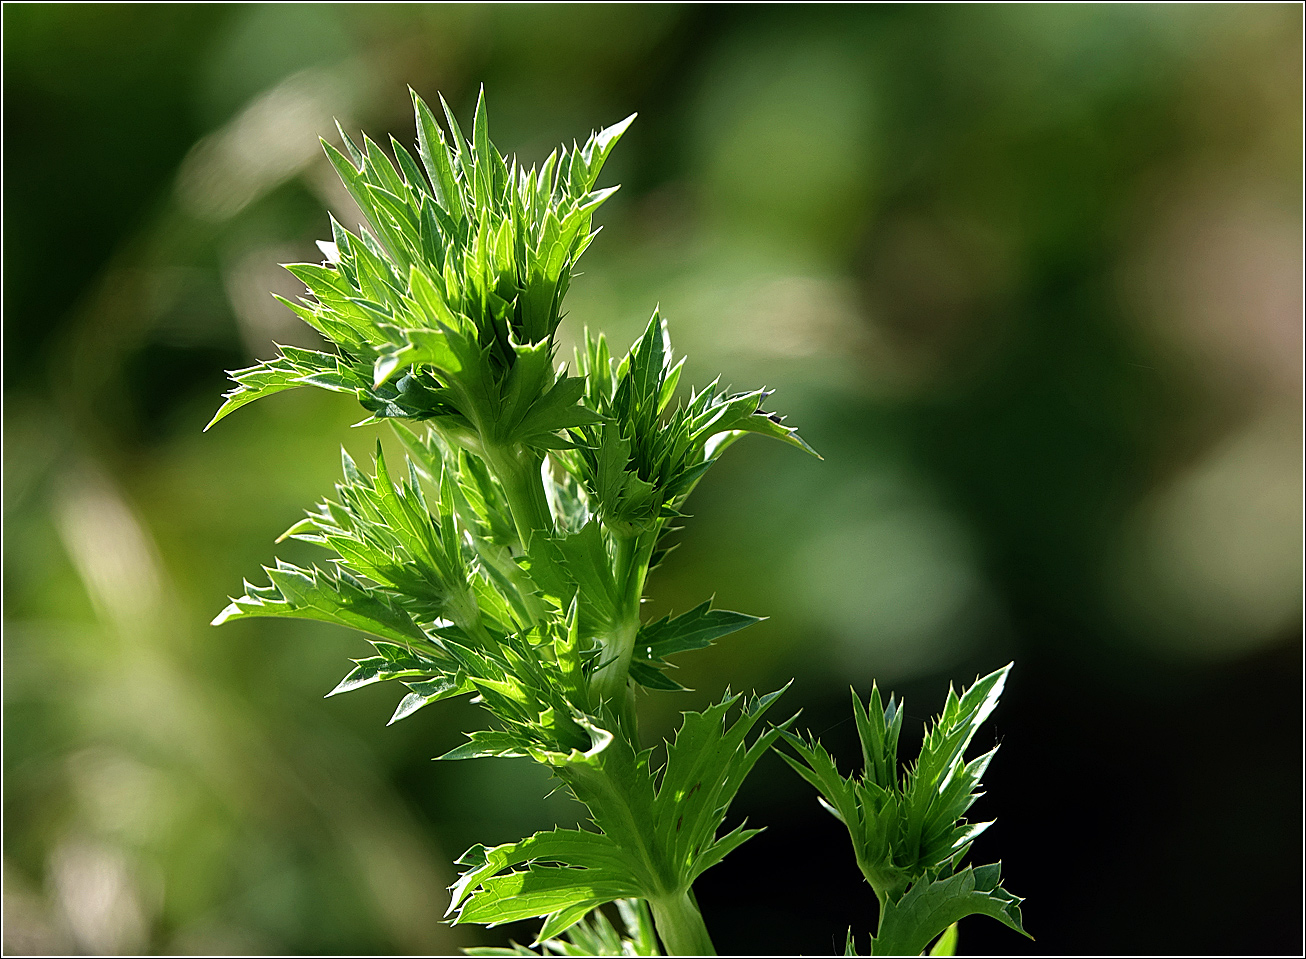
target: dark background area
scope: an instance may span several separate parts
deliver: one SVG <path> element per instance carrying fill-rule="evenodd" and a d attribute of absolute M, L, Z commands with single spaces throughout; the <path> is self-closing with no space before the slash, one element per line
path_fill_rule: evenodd
<path fill-rule="evenodd" d="M 624 349 L 659 302 L 692 381 L 776 387 L 772 402 L 826 458 L 821 464 L 772 443 L 741 442 L 701 486 L 679 548 L 650 579 L 651 615 L 705 600 L 771 618 L 684 663 L 676 678 L 697 691 L 640 702 L 649 742 L 724 690 L 793 686 L 782 702 L 850 768 L 858 756 L 847 687 L 866 697 L 873 679 L 905 696 L 913 741 L 948 689 L 1014 659 L 1008 692 L 984 736 L 1002 743 L 975 815 L 998 820 L 974 848 L 976 862 L 1001 858 L 1035 943 L 977 917 L 961 923 L 962 954 L 1297 953 L 1302 949 L 1301 9 L 1293 6 L 630 6 L 8 5 L 4 8 L 4 926 L 5 952 L 445 952 L 534 930 L 451 930 L 439 923 L 457 854 L 578 817 L 535 767 L 516 761 L 432 764 L 476 720 L 471 705 L 446 704 L 385 728 L 398 693 L 385 687 L 323 701 L 362 641 L 319 624 L 260 621 L 208 628 L 227 596 L 276 554 L 272 540 L 331 486 L 341 444 L 365 456 L 380 435 L 342 398 L 296 391 L 248 408 L 203 435 L 229 370 L 314 337 L 266 294 L 297 289 L 277 263 L 320 259 L 312 243 L 351 210 L 315 142 L 334 127 L 414 139 L 406 85 L 467 117 L 484 82 L 496 144 L 535 163 L 557 142 L 640 112 L 603 178 L 621 185 L 570 295 L 562 356 L 585 324 Z M 758 764 L 732 814 L 768 828 L 695 886 L 722 953 L 839 953 L 849 925 L 864 943 L 876 910 L 841 827 L 773 755 Z"/>

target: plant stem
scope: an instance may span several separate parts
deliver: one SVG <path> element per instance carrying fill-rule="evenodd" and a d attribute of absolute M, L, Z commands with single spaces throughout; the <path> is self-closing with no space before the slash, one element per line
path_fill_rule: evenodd
<path fill-rule="evenodd" d="M 598 637 L 602 648 L 601 655 L 605 662 L 591 677 L 591 690 L 599 700 L 611 701 L 618 714 L 624 714 L 628 669 L 633 652 L 634 644 L 640 623 L 637 615 L 621 624 L 608 634 Z"/>
<path fill-rule="evenodd" d="M 656 531 L 629 535 L 613 534 L 614 545 L 613 568 L 623 619 L 613 630 L 600 638 L 605 664 L 596 671 L 591 681 L 593 690 L 603 699 L 613 701 L 619 714 L 624 709 L 629 666 L 640 623 L 640 605 L 650 557 L 656 537 Z M 635 734 L 632 725 L 630 735 Z"/>
<path fill-rule="evenodd" d="M 502 485 L 523 549 L 528 548 L 532 532 L 553 530 L 553 522 L 541 476 L 542 457 L 528 450 L 520 449 L 505 450 L 485 445 L 484 458 L 487 465 Z"/>
<path fill-rule="evenodd" d="M 661 898 L 650 899 L 656 929 L 668 955 L 683 956 L 715 956 L 716 952 L 690 888 Z"/>

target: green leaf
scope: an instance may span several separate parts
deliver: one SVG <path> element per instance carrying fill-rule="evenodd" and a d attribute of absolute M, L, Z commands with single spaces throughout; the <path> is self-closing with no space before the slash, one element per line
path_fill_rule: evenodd
<path fill-rule="evenodd" d="M 761 621 L 765 618 L 712 607 L 710 600 L 673 619 L 670 615 L 640 628 L 636 644 L 637 650 L 646 651 L 648 659 L 660 659 L 676 653 L 710 647 L 716 640 Z"/>
<path fill-rule="evenodd" d="M 440 101 L 450 133 L 450 142 L 449 146 L 451 157 L 456 164 L 466 190 L 471 190 L 474 177 L 473 159 L 469 156 L 468 143 L 464 137 L 453 113 L 444 97 L 440 95 Z"/>
<path fill-rule="evenodd" d="M 271 581 L 271 586 L 259 587 L 246 583 L 246 595 L 236 598 L 213 620 L 213 625 L 254 617 L 280 617 L 310 619 L 346 626 L 401 643 L 412 642 L 427 643 L 426 634 L 391 597 L 364 584 L 343 572 L 333 573 L 318 568 L 302 569 L 279 560 L 274 568 L 264 568 Z"/>
<path fill-rule="evenodd" d="M 581 152 L 581 157 L 585 163 L 585 172 L 584 189 L 591 189 L 598 177 L 612 149 L 636 118 L 637 114 L 633 113 L 625 119 L 592 135 Z"/>
<path fill-rule="evenodd" d="M 690 881 L 723 857 L 728 850 L 749 837 L 753 832 L 732 834 L 732 838 L 713 838 L 748 771 L 781 733 L 774 727 L 760 735 L 750 747 L 745 736 L 787 687 L 744 703 L 739 716 L 728 728 L 724 723 L 726 714 L 741 697 L 733 694 L 701 713 L 687 712 L 673 742 L 667 746 L 667 761 L 658 785 L 656 831 L 675 867 Z"/>
<path fill-rule="evenodd" d="M 476 185 L 479 206 L 486 206 L 495 192 L 493 178 L 493 163 L 492 154 L 497 152 L 489 142 L 488 129 L 488 116 L 486 107 L 484 85 L 479 90 L 473 125 L 473 155 L 476 172 Z"/>
<path fill-rule="evenodd" d="M 462 197 L 450 162 L 443 135 L 432 112 L 410 87 L 417 124 L 419 155 L 425 167 L 440 205 L 454 217 L 460 219 L 463 215 Z"/>
<path fill-rule="evenodd" d="M 581 601 L 580 608 L 585 621 L 581 631 L 591 634 L 614 628 L 621 616 L 620 598 L 599 524 L 592 521 L 576 533 L 555 538 L 551 544 L 560 558 L 572 582 L 577 584 Z"/>
<path fill-rule="evenodd" d="M 572 923 L 592 907 L 614 899 L 639 896 L 638 881 L 629 874 L 622 850 L 605 835 L 579 830 L 557 829 L 536 834 L 519 842 L 500 845 L 490 849 L 477 845 L 460 857 L 459 864 L 468 867 L 451 888 L 450 912 L 455 914 L 454 923 L 473 921 L 491 924 L 536 916 L 545 916 L 590 903 L 573 916 Z M 504 871 L 530 862 L 526 871 Z M 563 864 L 558 866 L 540 866 L 544 861 Z M 505 898 L 523 897 L 518 902 L 504 902 Z"/>
<path fill-rule="evenodd" d="M 654 923 L 648 903 L 644 900 L 625 899 L 616 901 L 617 908 L 630 938 L 626 941 L 630 946 L 629 950 L 623 949 L 623 954 L 633 954 L 639 956 L 655 956 L 660 954 L 654 930 Z"/>
<path fill-rule="evenodd" d="M 431 194 L 430 184 L 424 175 L 409 151 L 397 140 L 391 135 L 390 140 L 391 149 L 397 161 L 407 185 L 414 191 L 414 195 Z"/>
<path fill-rule="evenodd" d="M 662 672 L 669 664 L 665 663 L 664 657 L 680 652 L 708 647 L 716 640 L 762 620 L 762 618 L 720 609 L 712 609 L 708 600 L 687 613 L 673 619 L 670 615 L 652 623 L 641 626 L 636 638 L 634 655 L 629 668 L 630 677 L 647 688 L 669 691 L 679 691 L 685 688 Z"/>
<path fill-rule="evenodd" d="M 686 691 L 686 688 L 665 674 L 661 668 L 641 659 L 632 659 L 628 668 L 628 676 L 633 680 L 646 688 L 667 691 Z"/>
<path fill-rule="evenodd" d="M 615 899 L 636 896 L 641 892 L 626 876 L 605 874 L 602 870 L 549 866 L 532 866 L 523 871 L 510 873 L 485 880 L 460 909 L 454 920 L 455 924 L 474 922 L 490 926 L 535 917 L 544 917 L 561 910 L 579 907 L 581 913 Z"/>
<path fill-rule="evenodd" d="M 771 393 L 767 390 L 756 390 L 750 393 L 710 397 L 693 422 L 693 433 L 696 440 L 704 443 L 723 434 L 752 432 L 778 439 L 805 451 L 819 459 L 820 455 L 798 436 L 795 428 L 784 426 L 780 416 L 762 411 L 761 404 Z M 714 453 L 716 448 L 708 447 Z"/>
<path fill-rule="evenodd" d="M 448 658 L 441 653 L 440 658 L 423 653 L 411 645 L 403 646 L 377 641 L 372 644 L 381 655 L 360 660 L 355 660 L 356 666 L 336 687 L 326 694 L 327 698 L 375 683 L 395 679 L 424 676 L 445 672 L 449 665 Z"/>
<path fill-rule="evenodd" d="M 341 366 L 339 358 L 326 353 L 290 347 L 282 347 L 282 354 L 273 360 L 261 362 L 254 367 L 228 372 L 237 387 L 225 394 L 225 402 L 205 428 L 205 432 L 230 413 L 246 404 L 281 391 L 307 385 L 321 385 L 348 392 L 355 392 L 360 384 L 356 376 L 351 377 L 348 369 Z M 328 386 L 328 377 L 335 377 Z"/>
<path fill-rule="evenodd" d="M 404 683 L 412 691 L 403 698 L 386 725 L 392 725 L 434 702 L 473 692 L 476 687 L 461 674 L 448 675 L 448 674 L 425 681 Z"/>
<path fill-rule="evenodd" d="M 516 429 L 523 445 L 538 442 L 538 438 L 572 428 L 601 423 L 603 417 L 579 404 L 585 389 L 585 380 L 574 377 L 564 377 L 532 404 Z"/>
<path fill-rule="evenodd" d="M 950 926 L 969 915 L 978 914 L 989 916 L 1031 939 L 1023 927 L 1019 905 L 1022 900 L 1010 894 L 995 884 L 986 889 L 977 880 L 978 870 L 967 867 L 955 874 L 940 880 L 922 879 L 913 884 L 899 901 L 886 903 L 877 936 L 873 939 L 871 955 L 913 956 L 922 954 L 934 939 L 941 936 Z M 992 871 L 998 864 L 984 868 Z"/>
<path fill-rule="evenodd" d="M 459 760 L 492 757 L 521 757 L 527 755 L 521 748 L 519 740 L 507 732 L 491 730 L 482 730 L 467 734 L 470 741 L 436 758 L 440 760 Z"/>
<path fill-rule="evenodd" d="M 823 807 L 847 826 L 853 834 L 855 848 L 860 835 L 861 817 L 852 780 L 846 779 L 839 774 L 833 758 L 820 743 L 814 740 L 809 744 L 793 733 L 785 734 L 785 740 L 799 755 L 799 760 L 783 752 L 779 753 L 785 761 L 817 790 Z"/>
<path fill-rule="evenodd" d="M 204 428 L 206 432 L 219 421 L 238 408 L 263 397 L 282 391 L 303 386 L 299 371 L 279 365 L 279 361 L 263 362 L 254 367 L 238 371 L 229 371 L 229 376 L 238 383 L 237 388 L 223 395 L 226 400 Z"/>
<path fill-rule="evenodd" d="M 602 913 L 594 909 L 594 900 L 582 900 L 545 917 L 545 921 L 536 939 L 536 943 L 542 943 L 565 932 L 577 933 L 576 927 L 588 913 L 602 917 Z M 602 955 L 604 944 L 599 936 L 586 937 L 584 933 L 580 933 L 589 949 L 574 949 L 586 955 Z"/>

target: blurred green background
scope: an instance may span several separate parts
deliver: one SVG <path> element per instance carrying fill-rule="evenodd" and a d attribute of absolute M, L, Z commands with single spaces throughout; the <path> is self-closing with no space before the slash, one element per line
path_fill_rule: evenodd
<path fill-rule="evenodd" d="M 302 390 L 256 404 L 202 435 L 229 370 L 315 337 L 267 294 L 297 290 L 277 263 L 321 259 L 312 242 L 353 212 L 315 142 L 337 116 L 348 129 L 414 139 L 406 84 L 467 116 L 483 81 L 498 145 L 536 162 L 553 144 L 640 111 L 603 180 L 623 183 L 571 294 L 565 338 L 597 326 L 624 349 L 659 301 L 693 380 L 777 388 L 773 403 L 826 457 L 822 464 L 761 440 L 741 443 L 701 486 L 679 548 L 650 581 L 655 613 L 707 599 L 771 619 L 684 664 L 678 678 L 697 692 L 642 700 L 650 739 L 723 690 L 796 684 L 785 698 L 849 765 L 856 755 L 846 687 L 894 686 L 916 724 L 940 706 L 947 684 L 1016 660 L 1010 691 L 988 734 L 1004 743 L 976 814 L 999 819 L 974 854 L 1002 860 L 1037 944 L 973 918 L 961 927 L 962 952 L 1294 952 L 1301 947 L 1302 12 L 1295 6 L 330 6 L 6 5 L 4 19 L 4 952 L 439 953 L 532 930 L 452 930 L 441 924 L 453 859 L 471 843 L 509 841 L 578 813 L 525 761 L 429 762 L 458 741 L 474 707 L 447 703 L 386 729 L 398 691 L 384 687 L 323 701 L 363 642 L 342 630 L 291 621 L 206 625 L 337 475 L 339 444 L 366 457 L 378 435 L 343 398 Z M 773 756 L 759 765 L 735 810 L 769 829 L 699 882 L 702 907 L 722 952 L 831 953 L 875 915 L 841 828 Z"/>

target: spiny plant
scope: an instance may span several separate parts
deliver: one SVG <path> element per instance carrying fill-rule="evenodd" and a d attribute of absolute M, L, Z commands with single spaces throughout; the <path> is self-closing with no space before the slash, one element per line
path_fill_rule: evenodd
<path fill-rule="evenodd" d="M 214 619 L 215 624 L 251 617 L 305 618 L 349 626 L 366 634 L 373 648 L 328 696 L 389 680 L 406 687 L 391 724 L 441 700 L 469 694 L 491 720 L 441 760 L 524 756 L 543 765 L 588 810 L 591 828 L 555 829 L 491 848 L 476 845 L 460 858 L 461 874 L 451 889 L 450 921 L 491 925 L 539 917 L 538 947 L 561 954 L 652 954 L 658 943 L 674 955 L 714 953 L 692 889 L 695 879 L 760 830 L 722 825 L 745 776 L 791 724 L 759 725 L 783 689 L 761 696 L 730 694 L 703 712 L 687 712 L 678 734 L 657 753 L 640 742 L 634 690 L 675 691 L 668 657 L 703 648 L 759 620 L 708 602 L 681 614 L 645 623 L 639 612 L 646 582 L 697 483 L 726 448 L 748 432 L 768 436 L 815 455 L 794 429 L 763 408 L 766 390 L 731 393 L 716 383 L 683 394 L 666 322 L 655 309 L 644 332 L 620 359 L 586 330 L 570 371 L 556 357 L 561 308 L 578 260 L 595 237 L 592 214 L 616 189 L 596 186 L 604 163 L 634 116 L 526 168 L 491 145 L 483 90 L 468 140 L 442 98 L 448 135 L 415 92 L 416 157 L 392 137 L 389 156 L 366 135 L 361 148 L 340 128 L 342 151 L 323 140 L 324 149 L 367 221 L 352 232 L 333 219 L 324 262 L 288 265 L 309 295 L 284 304 L 329 341 L 327 351 L 282 347 L 277 357 L 240 371 L 209 427 L 243 405 L 286 389 L 311 386 L 352 395 L 369 414 L 361 423 L 388 422 L 407 455 L 403 469 L 393 470 L 379 443 L 370 469 L 342 454 L 343 477 L 331 495 L 282 535 L 328 549 L 328 562 L 307 569 L 279 560 Z M 621 902 L 631 938 L 620 937 L 598 908 Z"/>
<path fill-rule="evenodd" d="M 989 915 L 1024 935 L 1019 904 L 1022 900 L 1000 887 L 1001 865 L 961 866 L 973 843 L 993 822 L 969 823 L 963 818 L 981 794 L 976 791 L 997 747 L 967 762 L 964 755 L 980 726 L 996 706 L 1011 665 L 978 680 L 960 696 L 950 689 L 941 716 L 927 727 L 918 760 L 904 770 L 899 768 L 898 749 L 904 706 L 890 695 L 886 706 L 874 684 L 866 707 L 853 692 L 853 709 L 864 764 L 861 776 L 841 777 L 832 756 L 818 741 L 783 730 L 781 734 L 797 755 L 779 754 L 819 792 L 821 804 L 848 828 L 858 866 L 879 901 L 879 916 L 869 955 L 920 955 L 933 940 L 941 940 L 931 954 L 953 954 L 957 940 L 956 922 L 972 914 Z M 855 936 L 849 929 L 846 954 L 855 955 Z"/>

